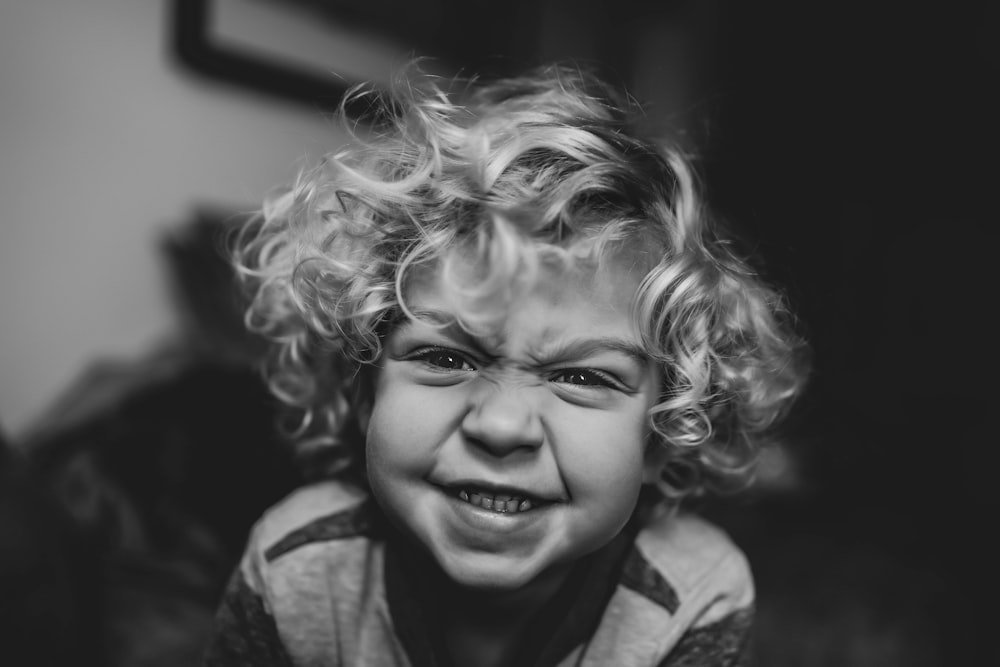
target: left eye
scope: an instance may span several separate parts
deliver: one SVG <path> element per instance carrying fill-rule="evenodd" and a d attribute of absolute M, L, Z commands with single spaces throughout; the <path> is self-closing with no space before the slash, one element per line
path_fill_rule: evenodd
<path fill-rule="evenodd" d="M 567 384 L 580 386 L 617 387 L 617 383 L 612 378 L 601 372 L 585 369 L 567 369 L 558 373 L 551 378 L 552 381 Z"/>
<path fill-rule="evenodd" d="M 416 354 L 412 358 L 423 362 L 437 369 L 471 371 L 475 369 L 462 354 L 452 350 L 442 349 L 431 349 Z"/>

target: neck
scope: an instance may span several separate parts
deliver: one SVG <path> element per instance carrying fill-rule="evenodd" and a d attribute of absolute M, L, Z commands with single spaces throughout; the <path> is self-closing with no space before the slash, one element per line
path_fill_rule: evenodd
<path fill-rule="evenodd" d="M 483 619 L 483 623 L 499 621 L 505 619 L 530 617 L 539 612 L 557 593 L 570 574 L 571 567 L 565 566 L 545 572 L 528 584 L 515 590 L 472 589 L 449 582 L 447 597 L 448 608 L 459 614 L 464 610 L 477 610 L 476 617 Z"/>
<path fill-rule="evenodd" d="M 555 598 L 570 572 L 569 567 L 543 574 L 529 585 L 513 591 L 494 591 L 472 590 L 452 585 L 442 605 L 442 622 L 445 644 L 454 664 L 474 664 L 486 667 L 499 667 L 513 664 L 530 628 L 542 609 Z"/>

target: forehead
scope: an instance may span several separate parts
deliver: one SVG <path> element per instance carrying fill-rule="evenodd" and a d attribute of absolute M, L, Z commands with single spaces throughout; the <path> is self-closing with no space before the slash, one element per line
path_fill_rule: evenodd
<path fill-rule="evenodd" d="M 505 348 L 513 346 L 531 348 L 557 343 L 580 336 L 619 340 L 638 348 L 640 337 L 633 322 L 632 311 L 633 301 L 642 276 L 624 257 L 612 257 L 598 262 L 575 262 L 568 266 L 542 266 L 529 281 L 522 275 L 513 276 L 506 284 L 493 284 L 482 290 L 461 281 L 462 271 L 447 274 L 438 267 L 421 269 L 408 280 L 405 295 L 405 307 L 418 319 L 441 325 L 455 322 L 471 333 Z"/>

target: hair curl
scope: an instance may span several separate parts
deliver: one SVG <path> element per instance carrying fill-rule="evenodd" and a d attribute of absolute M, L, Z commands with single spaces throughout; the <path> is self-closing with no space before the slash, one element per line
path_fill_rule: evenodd
<path fill-rule="evenodd" d="M 350 144 L 269 198 L 260 213 L 238 233 L 232 250 L 236 268 L 250 291 L 247 325 L 274 342 L 265 370 L 272 392 L 301 416 L 292 432 L 301 454 L 328 475 L 360 460 L 360 436 L 352 407 L 363 399 L 365 370 L 380 356 L 381 336 L 396 318 L 406 315 L 406 276 L 415 267 L 432 266 L 443 272 L 469 327 L 488 317 L 497 298 L 509 297 L 513 284 L 530 285 L 540 265 L 605 255 L 612 248 L 629 248 L 646 263 L 632 312 L 650 357 L 662 366 L 665 380 L 660 398 L 649 414 L 651 429 L 668 451 L 662 487 L 675 498 L 749 478 L 761 434 L 780 415 L 803 385 L 802 344 L 790 331 L 783 302 L 734 251 L 700 203 L 691 166 L 677 146 L 642 138 L 634 128 L 641 109 L 616 89 L 580 69 L 554 66 L 487 84 L 444 82 L 414 70 L 404 72 L 388 93 L 357 89 L 351 94 L 370 97 L 381 118 L 365 138 L 352 131 Z M 480 267 L 471 288 L 460 267 Z"/>

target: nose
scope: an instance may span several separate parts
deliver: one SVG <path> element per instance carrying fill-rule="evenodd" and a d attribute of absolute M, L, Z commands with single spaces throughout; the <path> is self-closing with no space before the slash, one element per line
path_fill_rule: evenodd
<path fill-rule="evenodd" d="M 469 406 L 461 425 L 463 433 L 472 442 L 495 456 L 502 457 L 519 450 L 527 451 L 537 449 L 543 443 L 544 433 L 536 408 L 524 389 L 499 387 L 491 384 L 477 383 L 472 388 L 469 395 Z"/>

